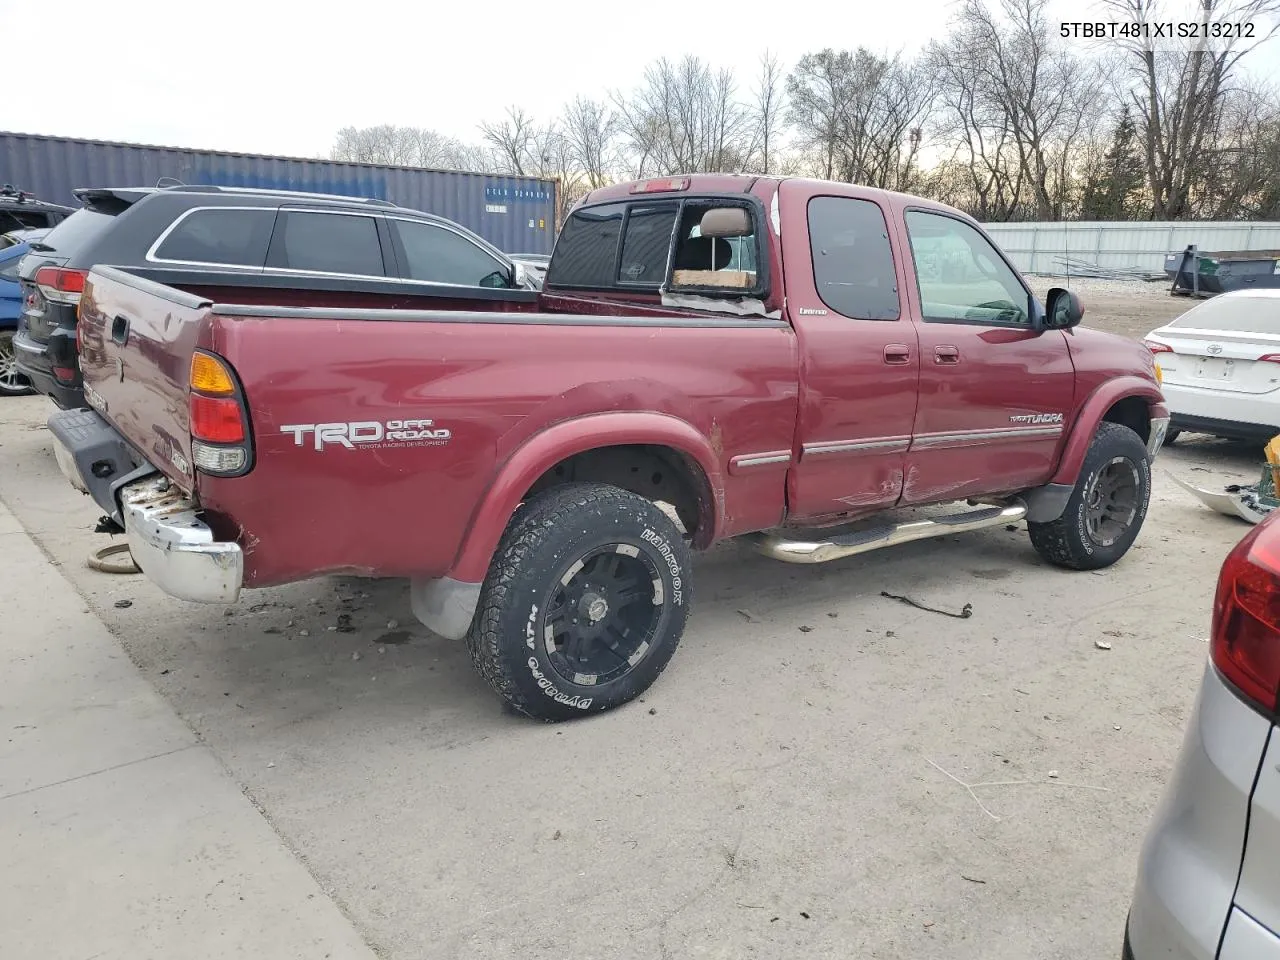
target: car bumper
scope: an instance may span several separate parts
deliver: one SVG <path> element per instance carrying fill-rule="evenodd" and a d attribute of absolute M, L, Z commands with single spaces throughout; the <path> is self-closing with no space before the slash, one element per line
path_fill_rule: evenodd
<path fill-rule="evenodd" d="M 65 410 L 79 409 L 85 406 L 76 359 L 73 333 L 68 337 L 61 331 L 55 331 L 55 338 L 46 344 L 34 340 L 21 325 L 14 335 L 13 343 L 18 371 L 25 376 L 35 390 L 49 397 L 56 405 Z M 61 382 L 54 374 L 55 357 L 59 365 L 65 365 L 76 372 L 74 382 Z"/>
<path fill-rule="evenodd" d="M 1243 854 L 1251 793 L 1270 731 L 1270 722 L 1242 702 L 1228 687 L 1212 667 L 1207 668 L 1182 749 L 1148 831 L 1142 850 L 1127 931 L 1127 945 L 1133 960 L 1227 960 L 1227 954 L 1218 955 L 1218 947 L 1233 912 L 1233 902 Z"/>
<path fill-rule="evenodd" d="M 1280 404 L 1273 394 L 1230 394 L 1193 387 L 1165 384 L 1161 387 L 1166 403 L 1171 412 L 1173 429 L 1200 432 L 1231 438 L 1267 440 L 1280 433 Z"/>
<path fill-rule="evenodd" d="M 65 411 L 50 418 L 49 427 L 54 436 L 55 457 L 64 476 L 77 489 L 87 493 L 123 527 L 133 559 L 146 576 L 171 597 L 196 602 L 226 604 L 237 601 L 243 581 L 244 555 L 240 545 L 216 540 L 210 527 L 201 519 L 199 507 L 150 466 L 93 410 Z"/>
<path fill-rule="evenodd" d="M 1147 444 L 1148 459 L 1154 462 L 1163 444 L 1170 426 L 1170 416 L 1154 417 L 1150 420 L 1149 433 Z"/>

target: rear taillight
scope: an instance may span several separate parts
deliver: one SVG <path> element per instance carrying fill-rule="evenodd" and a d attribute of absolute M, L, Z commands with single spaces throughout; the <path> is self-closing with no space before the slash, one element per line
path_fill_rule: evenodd
<path fill-rule="evenodd" d="M 249 435 L 247 415 L 243 397 L 234 374 L 225 360 L 213 354 L 198 351 L 193 354 L 189 374 L 189 407 L 193 462 L 196 468 L 207 474 L 227 476 L 242 473 L 249 463 Z"/>
<path fill-rule="evenodd" d="M 1280 354 L 1268 354 L 1259 357 L 1257 362 L 1267 362 L 1280 364 Z"/>
<path fill-rule="evenodd" d="M 1211 656 L 1219 671 L 1246 697 L 1268 713 L 1276 713 L 1280 690 L 1280 528 L 1278 515 L 1256 527 L 1229 554 L 1222 567 L 1215 599 L 1211 640 Z"/>
<path fill-rule="evenodd" d="M 87 271 L 46 266 L 38 269 L 34 277 L 34 282 L 46 300 L 55 303 L 72 305 L 78 304 L 88 275 Z"/>
<path fill-rule="evenodd" d="M 1157 353 L 1173 352 L 1173 348 L 1167 345 L 1150 340 L 1144 340 L 1143 343 L 1152 353 Z"/>

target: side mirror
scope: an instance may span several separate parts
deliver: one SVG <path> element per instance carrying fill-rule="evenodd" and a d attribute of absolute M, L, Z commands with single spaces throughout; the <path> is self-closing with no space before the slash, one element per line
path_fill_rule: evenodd
<path fill-rule="evenodd" d="M 513 262 L 512 279 L 512 286 L 516 289 L 528 289 L 530 285 L 528 277 L 528 271 L 525 265 L 520 262 Z"/>
<path fill-rule="evenodd" d="M 1063 288 L 1051 288 L 1048 293 L 1046 300 L 1045 328 L 1065 330 L 1077 326 L 1083 319 L 1086 311 L 1079 298 L 1073 291 Z"/>

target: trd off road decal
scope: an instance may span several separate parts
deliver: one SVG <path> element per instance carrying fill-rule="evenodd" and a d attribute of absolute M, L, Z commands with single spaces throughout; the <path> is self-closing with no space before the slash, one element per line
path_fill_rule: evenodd
<path fill-rule="evenodd" d="M 431 419 L 397 420 L 288 425 L 280 427 L 281 433 L 292 434 L 296 447 L 311 443 L 316 451 L 321 451 L 338 444 L 348 449 L 364 448 L 377 449 L 408 447 L 443 446 L 451 440 L 451 430 L 437 426 Z"/>

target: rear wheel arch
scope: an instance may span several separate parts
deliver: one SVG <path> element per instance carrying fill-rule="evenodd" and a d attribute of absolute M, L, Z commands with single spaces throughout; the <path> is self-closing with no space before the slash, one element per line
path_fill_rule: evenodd
<path fill-rule="evenodd" d="M 616 413 L 594 415 L 556 424 L 530 438 L 502 464 L 472 517 L 449 577 L 475 583 L 482 581 L 502 536 L 520 505 L 532 496 L 562 484 L 585 481 L 613 485 L 653 500 L 669 502 L 697 548 L 705 547 L 716 539 L 722 516 L 723 483 L 718 462 L 708 439 L 688 422 L 662 413 Z"/>

